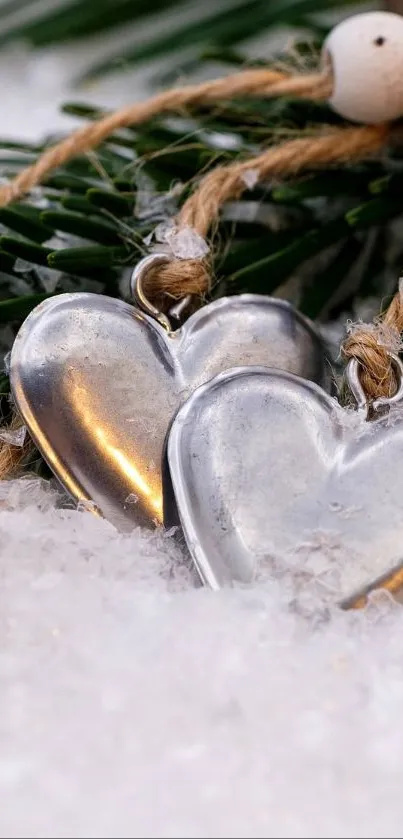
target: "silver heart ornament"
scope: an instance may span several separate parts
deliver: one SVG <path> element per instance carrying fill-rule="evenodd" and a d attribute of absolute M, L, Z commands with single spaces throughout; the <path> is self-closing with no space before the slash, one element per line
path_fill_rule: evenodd
<path fill-rule="evenodd" d="M 258 364 L 280 367 L 330 386 L 330 369 L 320 337 L 312 325 L 285 302 L 262 296 L 244 295 L 221 299 L 206 306 L 194 314 L 178 329 L 172 330 L 140 310 L 120 300 L 89 293 L 60 294 L 42 303 L 30 314 L 18 333 L 11 354 L 10 379 L 13 398 L 37 447 L 59 480 L 77 501 L 94 503 L 95 509 L 121 529 L 161 522 L 163 515 L 161 471 L 164 440 L 173 415 L 194 389 L 220 372 L 233 366 Z"/>
<path fill-rule="evenodd" d="M 392 405 L 388 415 L 367 423 L 359 411 L 347 410 L 315 384 L 284 372 L 250 367 L 225 372 L 197 390 L 179 411 L 171 427 L 167 445 L 167 525 L 174 521 L 178 512 L 189 551 L 203 581 L 215 589 L 235 581 L 245 583 L 274 574 L 293 579 L 299 591 L 314 590 L 322 599 L 345 606 L 362 605 L 369 590 L 382 586 L 396 594 L 403 585 L 403 407 Z"/>

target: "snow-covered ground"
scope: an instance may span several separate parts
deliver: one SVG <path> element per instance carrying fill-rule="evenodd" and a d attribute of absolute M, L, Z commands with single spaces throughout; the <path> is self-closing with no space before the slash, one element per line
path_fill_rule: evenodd
<path fill-rule="evenodd" d="M 311 614 L 298 615 L 288 605 L 276 581 L 255 588 L 214 593 L 196 588 L 169 539 L 139 532 L 123 537 L 88 513 L 56 511 L 48 494 L 22 482 L 4 494 L 0 514 L 0 835 L 4 837 L 252 837 L 402 837 L 403 727 L 403 611 L 382 599 L 363 613 L 336 613 L 324 621 Z"/>
<path fill-rule="evenodd" d="M 124 537 L 89 513 L 58 509 L 52 494 L 37 483 L 21 481 L 0 488 L 0 837 L 202 837 L 348 837 L 401 837 L 403 829 L 403 610 L 381 597 L 364 612 L 319 617 L 314 606 L 302 615 L 290 607 L 279 583 L 274 580 L 249 589 L 214 593 L 197 587 L 169 538 L 137 531 Z M 45 53 L 33 60 L 18 49 L 0 57 L 0 72 L 5 79 L 0 100 L 1 135 L 35 139 L 43 132 L 68 125 L 56 116 L 58 103 L 69 96 L 66 73 L 78 62 L 78 52 Z M 140 73 L 134 89 L 117 77 L 98 91 L 86 91 L 80 99 L 119 104 L 143 90 Z"/>

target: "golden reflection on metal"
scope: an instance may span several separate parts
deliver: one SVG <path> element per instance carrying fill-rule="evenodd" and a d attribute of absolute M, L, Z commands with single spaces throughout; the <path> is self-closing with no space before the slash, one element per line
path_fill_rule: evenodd
<path fill-rule="evenodd" d="M 140 471 L 133 462 L 128 459 L 124 452 L 107 442 L 105 430 L 96 426 L 94 431 L 95 435 L 102 445 L 103 451 L 107 459 L 112 458 L 118 466 L 121 471 L 132 485 L 132 490 L 134 493 L 142 496 L 145 504 L 150 510 L 150 514 L 153 515 L 162 523 L 163 515 L 163 508 L 162 493 L 157 494 L 142 476 Z"/>
<path fill-rule="evenodd" d="M 142 503 L 147 510 L 151 520 L 161 524 L 163 519 L 163 504 L 161 483 L 146 465 L 144 460 L 135 461 L 135 451 L 128 456 L 115 436 L 121 437 L 121 428 L 115 429 L 110 415 L 103 427 L 99 423 L 99 418 L 103 412 L 99 402 L 99 392 L 93 393 L 83 384 L 82 376 L 76 369 L 70 369 L 68 378 L 66 375 L 64 394 L 66 406 L 70 405 L 74 412 L 78 411 L 77 422 L 86 429 L 89 437 L 94 442 L 94 457 L 98 457 L 102 463 L 107 464 L 112 461 L 116 465 L 107 470 L 114 475 L 118 471 L 120 483 L 127 489 L 126 496 L 133 494 L 137 499 L 136 503 Z M 126 445 L 128 440 L 123 440 Z"/>
<path fill-rule="evenodd" d="M 389 576 L 377 582 L 367 590 L 365 594 L 360 596 L 351 598 L 342 604 L 344 609 L 363 609 L 368 603 L 369 596 L 374 592 L 379 590 L 383 590 L 396 597 L 397 601 L 401 599 L 403 584 L 403 568 L 399 568 Z"/>
<path fill-rule="evenodd" d="M 49 467 L 56 475 L 69 494 L 80 503 L 91 505 L 91 510 L 97 517 L 103 517 L 101 512 L 88 495 L 84 491 L 71 472 L 68 465 L 60 458 L 50 442 L 41 425 L 37 420 L 35 415 L 26 399 L 24 392 L 19 381 L 17 383 L 14 392 L 15 402 L 19 405 L 19 409 L 29 430 L 30 435 Z"/>

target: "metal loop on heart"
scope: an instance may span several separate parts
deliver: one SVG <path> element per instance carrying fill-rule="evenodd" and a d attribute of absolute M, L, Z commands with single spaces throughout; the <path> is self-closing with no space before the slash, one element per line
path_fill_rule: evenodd
<path fill-rule="evenodd" d="M 365 390 L 361 379 L 362 367 L 358 359 L 354 357 L 350 359 L 347 365 L 345 373 L 347 383 L 356 402 L 357 410 L 365 410 L 369 419 L 371 414 L 376 413 L 381 409 L 395 403 L 400 402 L 403 398 L 403 365 L 398 356 L 392 353 L 388 353 L 393 371 L 397 384 L 397 388 L 394 394 L 389 397 L 382 397 L 372 400 Z"/>
<path fill-rule="evenodd" d="M 150 301 L 144 289 L 144 281 L 149 271 L 172 261 L 172 257 L 168 254 L 163 252 L 159 252 L 150 254 L 142 259 L 133 270 L 130 286 L 131 293 L 135 302 L 142 310 L 159 322 L 168 333 L 172 331 L 172 322 L 174 322 L 175 327 L 179 326 L 182 320 L 184 312 L 189 308 L 192 299 L 191 295 L 187 295 L 170 308 L 168 314 L 161 311 Z"/>

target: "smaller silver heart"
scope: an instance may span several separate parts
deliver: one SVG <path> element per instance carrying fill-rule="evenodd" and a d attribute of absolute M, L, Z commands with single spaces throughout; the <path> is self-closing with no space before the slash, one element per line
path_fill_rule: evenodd
<path fill-rule="evenodd" d="M 174 496 L 168 497 L 166 523 L 170 524 L 177 510 L 191 556 L 203 581 L 215 589 L 236 580 L 247 584 L 263 573 L 291 574 L 303 591 L 311 585 L 325 601 L 347 605 L 361 605 L 358 600 L 380 584 L 396 594 L 403 584 L 403 406 L 392 406 L 389 415 L 367 423 L 358 412 L 344 409 L 318 386 L 286 372 L 250 367 L 227 371 L 198 389 L 180 409 L 172 425 L 167 443 L 167 494 L 172 487 Z"/>

